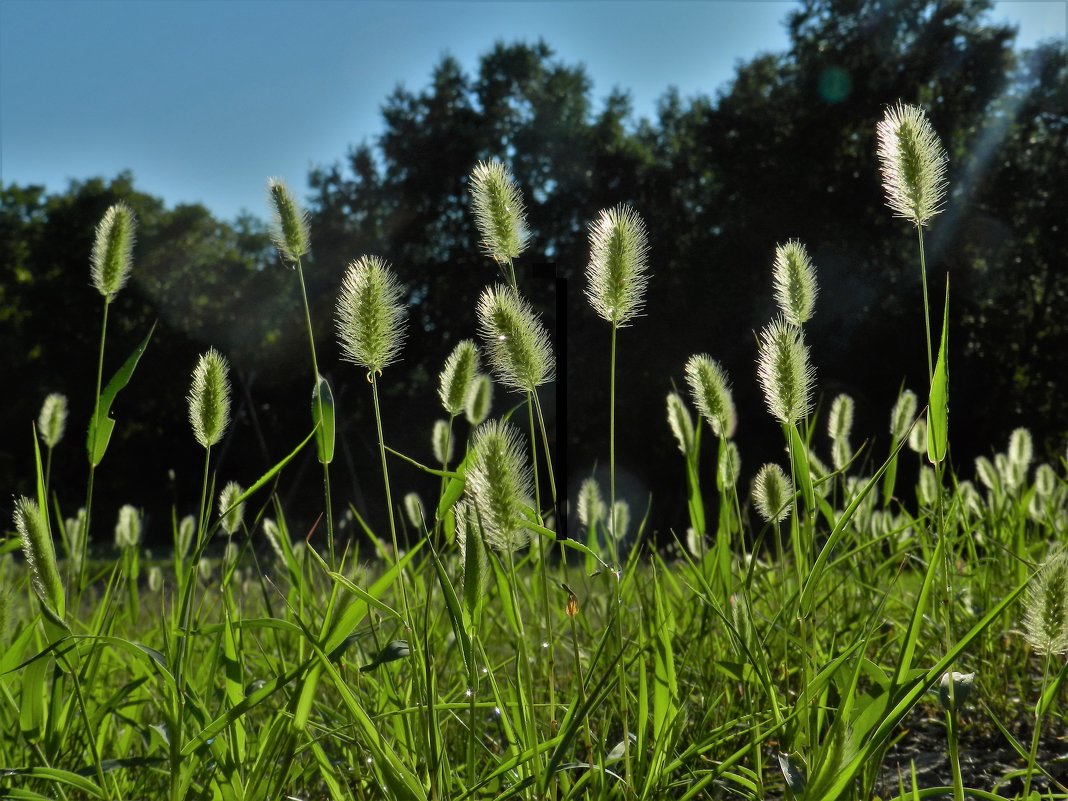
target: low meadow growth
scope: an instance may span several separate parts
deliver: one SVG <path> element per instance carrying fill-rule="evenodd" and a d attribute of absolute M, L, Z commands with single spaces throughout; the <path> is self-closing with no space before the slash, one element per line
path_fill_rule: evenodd
<path fill-rule="evenodd" d="M 1005 449 L 968 466 L 952 465 L 948 340 L 954 330 L 947 281 L 928 277 L 923 236 L 945 204 L 947 155 L 922 108 L 898 103 L 876 125 L 886 204 L 915 230 L 929 383 L 886 399 L 886 431 L 855 431 L 856 401 L 846 394 L 823 398 L 806 325 L 818 309 L 819 271 L 803 242 L 786 238 L 766 267 L 775 313 L 755 336 L 753 374 L 730 376 L 707 341 L 648 390 L 667 400 L 661 429 L 678 444 L 671 465 L 686 493 L 669 538 L 648 531 L 648 507 L 632 507 L 618 489 L 616 455 L 617 371 L 628 369 L 628 338 L 639 328 L 656 261 L 640 211 L 622 203 L 590 222 L 585 295 L 611 334 L 603 375 L 586 377 L 609 409 L 604 444 L 608 484 L 584 475 L 571 487 L 558 484 L 557 437 L 542 408 L 558 367 L 552 333 L 527 295 L 523 253 L 532 237 L 521 188 L 501 160 L 481 161 L 469 174 L 470 207 L 486 257 L 500 272 L 477 299 L 477 328 L 444 359 L 437 384 L 441 418 L 425 421 L 431 465 L 389 446 L 393 420 L 382 389 L 400 369 L 409 326 L 406 290 L 384 255 L 357 255 L 345 270 L 333 316 L 340 353 L 366 392 L 346 402 L 373 408 L 377 472 L 360 502 L 385 510 L 388 529 L 377 530 L 356 501 L 335 510 L 331 480 L 343 414 L 319 363 L 302 262 L 315 240 L 307 217 L 282 180 L 267 183 L 273 243 L 300 288 L 308 334 L 307 429 L 290 432 L 290 450 L 246 488 L 216 467 L 230 429 L 233 383 L 226 355 L 211 347 L 200 356 L 185 387 L 191 437 L 204 452 L 198 509 L 170 509 L 167 559 L 143 550 L 142 509 L 125 505 L 113 530 L 93 512 L 93 488 L 115 426 L 111 406 L 151 354 L 152 329 L 105 384 L 109 308 L 136 268 L 134 211 L 120 203 L 103 216 L 90 257 L 92 284 L 104 298 L 94 408 L 88 410 L 85 503 L 67 510 L 51 480 L 51 460 L 81 418 L 61 394 L 46 397 L 32 432 L 36 496 L 15 498 L 11 528 L 0 549 L 0 797 L 16 799 L 477 799 L 861 799 L 1066 798 L 1062 684 L 1068 669 L 1068 489 L 1064 464 L 1038 464 L 1028 430 L 1015 431 Z M 276 489 L 299 455 L 313 453 L 324 477 L 320 521 L 292 521 Z M 782 459 L 747 466 L 735 439 L 740 417 L 779 427 Z M 400 464 L 430 476 L 438 496 L 423 497 L 390 477 Z M 731 387 L 756 379 L 767 410 L 736 408 Z M 914 462 L 919 484 L 906 487 L 897 467 Z"/>

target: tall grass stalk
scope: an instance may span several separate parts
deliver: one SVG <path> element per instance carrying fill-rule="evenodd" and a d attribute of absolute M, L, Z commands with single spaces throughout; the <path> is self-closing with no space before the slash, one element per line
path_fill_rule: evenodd
<path fill-rule="evenodd" d="M 326 441 L 333 437 L 333 425 L 327 430 L 327 411 L 333 418 L 333 410 L 326 408 L 323 398 L 322 385 L 325 380 L 319 370 L 314 332 L 301 259 L 310 250 L 310 236 L 307 214 L 296 202 L 285 183 L 279 179 L 273 178 L 268 180 L 268 199 L 271 212 L 271 236 L 280 256 L 295 267 L 300 287 L 313 372 L 313 402 L 316 406 L 321 427 L 318 437 L 324 441 L 324 447 L 319 450 L 319 459 L 323 467 L 324 501 L 327 533 L 328 561 L 332 571 L 337 569 L 334 535 L 334 519 L 332 511 L 332 497 L 330 485 L 330 469 L 332 442 Z"/>
<path fill-rule="evenodd" d="M 136 219 L 131 209 L 123 203 L 118 203 L 109 208 L 97 227 L 91 257 L 91 276 L 94 286 L 104 299 L 97 367 L 97 376 L 90 430 L 93 434 L 89 443 L 89 455 L 90 467 L 86 493 L 84 534 L 79 562 L 78 594 L 84 589 L 88 544 L 91 533 L 91 520 L 96 461 L 94 457 L 96 428 L 103 385 L 102 380 L 109 307 L 118 293 L 127 283 L 132 267 L 132 252 L 136 238 Z"/>

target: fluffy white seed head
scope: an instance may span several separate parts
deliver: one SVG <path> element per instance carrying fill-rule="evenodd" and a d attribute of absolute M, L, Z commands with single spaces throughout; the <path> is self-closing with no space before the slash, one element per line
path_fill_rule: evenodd
<path fill-rule="evenodd" d="M 417 532 L 423 532 L 426 525 L 426 521 L 425 508 L 419 495 L 415 491 L 407 493 L 404 497 L 403 502 L 405 513 L 409 522 Z"/>
<path fill-rule="evenodd" d="M 68 414 L 68 402 L 66 396 L 60 393 L 51 393 L 45 398 L 40 411 L 38 421 L 38 431 L 46 447 L 53 448 L 62 440 L 65 430 Z"/>
<path fill-rule="evenodd" d="M 215 348 L 211 348 L 201 356 L 194 370 L 189 398 L 189 419 L 198 443 L 203 447 L 208 448 L 218 443 L 224 434 L 229 422 L 230 406 L 230 387 L 228 362 Z"/>
<path fill-rule="evenodd" d="M 789 478 L 777 464 L 765 464 L 759 470 L 754 480 L 753 487 L 753 499 L 758 513 L 763 520 L 768 523 L 785 521 L 790 512 L 790 504 L 793 494 L 792 484 Z"/>
<path fill-rule="evenodd" d="M 245 510 L 245 503 L 234 504 L 245 490 L 238 482 L 231 481 L 222 490 L 219 497 L 219 511 L 222 518 L 222 528 L 228 534 L 232 535 L 240 529 Z"/>
<path fill-rule="evenodd" d="M 815 269 L 805 247 L 800 241 L 790 240 L 785 245 L 777 246 L 773 266 L 773 280 L 775 297 L 782 314 L 792 324 L 799 326 L 808 321 L 813 315 L 818 291 Z"/>
<path fill-rule="evenodd" d="M 134 505 L 126 504 L 120 508 L 114 532 L 115 546 L 121 549 L 135 548 L 140 544 L 142 529 L 141 516 Z"/>
<path fill-rule="evenodd" d="M 1068 654 L 1068 555 L 1062 551 L 1048 557 L 1032 581 L 1025 599 L 1024 630 L 1027 641 L 1038 654 Z"/>
<path fill-rule="evenodd" d="M 810 363 L 808 350 L 801 329 L 780 317 L 772 321 L 761 333 L 759 343 L 758 376 L 769 411 L 782 423 L 794 424 L 808 416 L 812 409 L 812 392 L 816 374 Z"/>
<path fill-rule="evenodd" d="M 446 361 L 439 378 L 439 396 L 446 411 L 451 415 L 458 415 L 463 412 L 468 390 L 479 368 L 478 349 L 473 340 L 465 339 L 458 342 Z"/>
<path fill-rule="evenodd" d="M 372 373 L 378 373 L 398 359 L 405 339 L 406 306 L 403 302 L 401 285 L 387 263 L 376 256 L 364 256 L 350 264 L 343 279 L 336 310 L 336 324 L 339 341 L 344 359 L 364 367 Z"/>
<path fill-rule="evenodd" d="M 96 229 L 94 243 L 91 254 L 91 276 L 94 286 L 109 303 L 127 283 L 132 269 L 132 253 L 136 238 L 136 218 L 132 210 L 124 202 L 119 202 L 109 208 Z"/>
<path fill-rule="evenodd" d="M 492 381 L 489 375 L 478 374 L 473 379 L 468 388 L 464 406 L 464 414 L 470 425 L 477 426 L 484 422 L 488 417 L 492 407 L 493 391 Z"/>
<path fill-rule="evenodd" d="M 908 444 L 909 449 L 918 454 L 927 454 L 927 424 L 926 420 L 921 418 L 916 421 L 909 435 Z"/>
<path fill-rule="evenodd" d="M 648 238 L 644 222 L 630 206 L 621 205 L 609 210 L 602 210 L 590 227 L 589 234 L 591 253 L 586 275 L 587 283 L 586 294 L 595 312 L 613 326 L 624 327 L 641 312 L 648 281 Z"/>
<path fill-rule="evenodd" d="M 310 237 L 308 216 L 305 210 L 297 203 L 288 187 L 282 179 L 273 177 L 268 180 L 268 204 L 270 211 L 270 235 L 273 243 L 285 261 L 293 264 L 310 251 Z"/>
<path fill-rule="evenodd" d="M 14 517 L 15 527 L 20 538 L 24 556 L 30 571 L 32 587 L 40 602 L 53 612 L 56 616 L 62 617 L 65 612 L 65 593 L 59 573 L 53 544 L 46 518 L 35 501 L 26 497 L 21 497 L 15 502 Z"/>
<path fill-rule="evenodd" d="M 695 432 L 692 417 L 681 396 L 674 392 L 670 392 L 667 397 L 667 417 L 669 425 L 683 454 L 688 455 L 692 452 L 695 441 Z"/>
<path fill-rule="evenodd" d="M 1021 427 L 1014 430 L 1010 435 L 1008 455 L 1011 462 L 1016 467 L 1025 475 L 1032 463 L 1034 450 L 1032 435 L 1028 429 Z"/>
<path fill-rule="evenodd" d="M 915 417 L 918 405 L 918 400 L 916 394 L 910 390 L 906 389 L 901 394 L 896 401 L 891 413 L 890 432 L 895 443 L 901 441 L 906 435 L 912 422 Z"/>
<path fill-rule="evenodd" d="M 613 504 L 608 534 L 617 542 L 621 542 L 627 535 L 631 521 L 631 513 L 629 505 L 625 500 L 619 499 Z"/>
<path fill-rule="evenodd" d="M 726 372 L 719 363 L 706 354 L 696 354 L 688 360 L 685 369 L 686 379 L 691 391 L 691 396 L 696 407 L 717 437 L 732 438 L 737 428 L 737 416 Z"/>
<path fill-rule="evenodd" d="M 521 254 L 526 247 L 530 236 L 526 220 L 525 205 L 517 183 L 504 164 L 495 159 L 487 162 L 481 162 L 474 168 L 469 180 L 472 208 L 484 251 L 499 264 L 509 264 Z"/>
<path fill-rule="evenodd" d="M 853 425 L 855 404 L 852 398 L 848 395 L 843 393 L 836 396 L 832 403 L 828 421 L 828 434 L 832 440 L 848 440 Z"/>
<path fill-rule="evenodd" d="M 945 173 L 948 159 L 940 141 L 924 111 L 918 106 L 900 103 L 887 110 L 882 121 L 877 124 L 878 153 L 887 205 L 899 216 L 910 220 L 917 226 L 923 226 L 941 210 L 947 184 Z"/>
<path fill-rule="evenodd" d="M 741 473 L 741 466 L 740 453 L 734 441 L 727 441 L 719 452 L 717 467 L 717 487 L 721 492 L 736 485 Z"/>
<path fill-rule="evenodd" d="M 478 303 L 477 310 L 479 332 L 483 339 L 490 364 L 497 379 L 505 386 L 515 390 L 531 392 L 538 386 L 553 379 L 555 363 L 549 336 L 539 317 L 528 303 L 512 288 L 502 285 L 484 289 Z"/>
<path fill-rule="evenodd" d="M 587 478 L 582 482 L 578 496 L 577 513 L 581 526 L 586 529 L 600 522 L 605 518 L 607 511 L 598 482 L 593 478 Z"/>
<path fill-rule="evenodd" d="M 435 459 L 437 463 L 444 464 L 451 462 L 454 452 L 454 441 L 450 425 L 448 420 L 440 419 L 434 422 L 432 433 L 432 447 Z"/>
<path fill-rule="evenodd" d="M 526 461 L 520 434 L 511 424 L 494 420 L 483 424 L 474 432 L 471 456 L 467 477 L 466 490 L 469 500 L 475 505 L 487 546 L 505 552 L 511 552 L 525 545 L 529 539 L 529 531 L 526 525 L 528 508 L 532 505 L 533 475 Z"/>

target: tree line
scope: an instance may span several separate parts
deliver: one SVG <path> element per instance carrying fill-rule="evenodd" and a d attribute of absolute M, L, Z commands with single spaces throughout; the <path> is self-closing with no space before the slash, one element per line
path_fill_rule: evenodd
<path fill-rule="evenodd" d="M 477 161 L 496 157 L 506 161 L 525 193 L 533 242 L 516 266 L 520 282 L 541 308 L 561 347 L 557 433 L 571 490 L 607 460 L 608 335 L 583 297 L 589 223 L 601 209 L 629 202 L 649 228 L 652 275 L 645 314 L 619 338 L 617 469 L 639 519 L 652 496 L 651 524 L 657 531 L 685 530 L 685 473 L 666 423 L 664 402 L 691 354 L 708 351 L 728 369 L 737 399 L 743 484 L 765 460 L 778 459 L 778 435 L 755 382 L 755 334 L 772 315 L 771 262 L 776 244 L 800 238 L 816 265 L 821 294 L 808 334 L 824 404 L 841 391 L 856 398 L 858 439 L 871 438 L 870 458 L 882 462 L 891 408 L 902 385 L 921 391 L 926 386 L 921 295 L 912 231 L 885 208 L 875 152 L 875 122 L 897 100 L 924 105 L 950 155 L 948 203 L 928 231 L 928 272 L 936 289 L 949 277 L 952 460 L 969 475 L 973 457 L 1002 448 L 1011 429 L 1026 424 L 1050 460 L 1061 457 L 1068 434 L 1068 402 L 1063 381 L 1068 325 L 1064 176 L 1068 173 L 1068 72 L 1063 41 L 1016 52 L 1013 29 L 990 23 L 988 2 L 807 0 L 788 17 L 789 49 L 745 61 L 716 96 L 683 97 L 669 89 L 652 119 L 636 119 L 625 90 L 595 98 L 583 67 L 558 60 L 548 43 L 496 43 L 471 74 L 445 56 L 421 90 L 396 89 L 384 102 L 382 135 L 307 176 L 313 250 L 304 270 L 322 370 L 332 382 L 341 420 L 335 509 L 351 503 L 373 523 L 384 518 L 373 483 L 377 456 L 364 375 L 339 361 L 332 323 L 338 286 L 347 263 L 367 252 L 389 259 L 404 282 L 412 310 L 404 360 L 383 383 L 385 423 L 392 447 L 429 462 L 438 370 L 456 342 L 475 333 L 474 303 L 495 272 L 480 250 L 469 209 L 467 177 Z M 74 182 L 62 193 L 13 184 L 0 187 L 0 316 L 10 346 L 0 355 L 10 394 L 1 414 L 0 480 L 16 494 L 30 492 L 30 424 L 47 392 L 65 392 L 73 409 L 68 440 L 56 452 L 52 479 L 66 514 L 76 511 L 85 480 L 84 429 L 91 411 L 100 310 L 87 279 L 93 228 L 109 205 L 124 199 L 140 220 L 133 279 L 113 306 L 105 373 L 116 369 L 157 319 L 158 329 L 132 383 L 115 406 L 116 438 L 96 481 L 101 521 L 125 502 L 147 510 L 153 539 L 169 538 L 170 506 L 192 507 L 199 489 L 198 453 L 185 422 L 185 396 L 196 355 L 210 343 L 225 353 L 234 367 L 235 426 L 222 451 L 219 480 L 252 481 L 311 428 L 303 312 L 293 274 L 278 261 L 259 217 L 217 220 L 202 205 L 167 206 L 123 175 Z M 322 504 L 313 454 L 289 470 L 279 488 L 286 509 L 309 529 Z M 432 496 L 435 482 L 402 469 L 395 480 Z M 519 400 L 497 388 L 498 411 Z M 828 438 L 818 429 L 814 447 L 826 453 Z"/>

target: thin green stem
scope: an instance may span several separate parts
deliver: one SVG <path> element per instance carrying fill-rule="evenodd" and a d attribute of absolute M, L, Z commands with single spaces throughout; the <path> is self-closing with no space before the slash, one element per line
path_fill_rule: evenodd
<path fill-rule="evenodd" d="M 610 440 L 609 444 L 610 450 L 610 491 L 609 522 L 611 549 L 613 561 L 618 562 L 618 555 L 615 526 L 615 402 L 616 352 L 617 327 L 613 325 L 611 335 L 610 378 Z"/>
<path fill-rule="evenodd" d="M 1042 699 L 1045 694 L 1049 675 L 1051 656 L 1047 651 L 1044 662 L 1044 671 L 1039 698 L 1035 706 L 1035 720 L 1025 779 L 1024 790 L 1022 797 L 1023 801 L 1028 801 L 1035 766 L 1040 738 L 1041 724 Z"/>
<path fill-rule="evenodd" d="M 372 371 L 369 376 L 372 387 L 376 423 L 388 516 L 394 554 L 394 564 L 399 566 L 400 558 L 400 551 L 397 536 L 395 518 L 391 496 L 391 491 L 385 450 L 379 398 L 377 387 L 377 375 Z M 409 631 L 413 630 L 412 619 L 408 599 L 405 573 L 399 570 L 398 577 L 404 610 L 405 626 Z"/>
<path fill-rule="evenodd" d="M 180 796 L 182 749 L 186 703 L 184 684 L 190 652 L 187 639 L 191 636 L 193 599 L 198 573 L 196 561 L 201 558 L 204 545 L 204 532 L 208 517 L 208 489 L 211 445 L 205 448 L 205 454 L 201 496 L 195 545 L 192 558 L 184 573 L 184 585 L 181 589 L 182 597 L 178 618 L 180 627 L 176 634 L 176 654 L 174 669 L 176 694 L 174 731 L 170 733 L 171 785 L 172 800 Z"/>
<path fill-rule="evenodd" d="M 295 263 L 301 290 L 314 376 L 314 395 L 317 401 L 320 421 L 324 419 L 322 399 L 319 389 L 320 377 L 317 360 L 314 333 L 310 313 L 310 308 L 300 259 Z M 329 563 L 332 570 L 337 570 L 334 537 L 334 526 L 330 485 L 329 461 L 322 461 L 324 480 L 324 499 L 327 528 L 327 536 Z"/>
<path fill-rule="evenodd" d="M 541 576 L 544 626 L 545 636 L 543 644 L 548 653 L 548 673 L 549 725 L 550 736 L 555 736 L 558 723 L 555 718 L 555 671 L 554 636 L 552 624 L 547 571 L 547 556 L 543 537 L 539 533 L 537 537 L 538 549 L 538 570 Z M 536 505 L 536 512 L 539 525 L 543 522 L 541 513 L 540 492 L 538 480 L 536 438 L 533 412 L 535 392 L 528 392 L 528 416 L 532 462 L 534 466 Z"/>
<path fill-rule="evenodd" d="M 923 230 L 921 226 L 917 226 L 922 288 L 925 314 L 926 339 L 927 349 L 927 358 L 929 382 L 933 381 L 933 357 L 930 316 L 930 309 L 927 284 L 924 245 L 923 234 Z"/>
<path fill-rule="evenodd" d="M 954 801 L 964 801 L 964 794 L 963 783 L 960 765 L 957 723 L 957 712 L 950 708 L 947 712 L 947 725 L 948 755 L 952 773 L 952 781 Z M 954 692 L 954 684 L 951 673 L 950 691 L 951 704 L 956 702 L 953 700 Z"/>
<path fill-rule="evenodd" d="M 557 490 L 553 467 L 553 461 L 549 445 L 547 431 L 539 398 L 536 390 L 531 393 L 533 398 L 534 406 L 537 416 L 543 447 L 548 475 L 551 494 L 554 508 L 556 507 L 557 501 Z"/>
<path fill-rule="evenodd" d="M 79 562 L 79 568 L 78 589 L 79 597 L 85 586 L 87 554 L 91 523 L 91 514 L 96 464 L 90 462 L 90 466 L 85 507 L 85 517 Z M 96 432 L 95 423 L 99 410 L 99 405 L 102 386 L 103 365 L 104 357 L 107 325 L 110 300 L 105 297 L 99 349 L 96 387 L 93 414 L 90 424 Z M 95 441 L 91 446 L 91 450 L 95 450 Z"/>

